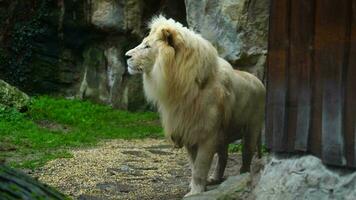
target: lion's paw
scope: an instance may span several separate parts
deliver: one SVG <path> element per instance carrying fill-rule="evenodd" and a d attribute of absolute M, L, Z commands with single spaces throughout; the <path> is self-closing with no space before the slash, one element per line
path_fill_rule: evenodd
<path fill-rule="evenodd" d="M 205 186 L 200 185 L 196 185 L 192 184 L 193 188 L 192 186 L 190 192 L 185 195 L 184 197 L 187 197 L 193 195 L 198 194 L 205 191 Z"/>
<path fill-rule="evenodd" d="M 191 191 L 184 196 L 185 197 L 186 197 L 194 195 L 201 193 L 202 192 L 193 191 Z"/>
<path fill-rule="evenodd" d="M 214 185 L 219 184 L 224 180 L 222 178 L 218 179 L 220 178 L 213 177 L 209 177 L 207 180 L 207 185 Z"/>

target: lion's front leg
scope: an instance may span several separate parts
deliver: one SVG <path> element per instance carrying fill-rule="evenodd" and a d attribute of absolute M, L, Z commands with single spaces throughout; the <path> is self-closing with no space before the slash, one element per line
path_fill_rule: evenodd
<path fill-rule="evenodd" d="M 194 167 L 195 158 L 196 160 L 197 150 L 197 145 L 192 145 L 194 146 L 188 146 L 184 147 L 186 148 L 189 160 L 189 166 L 192 171 Z M 192 178 L 189 186 L 190 186 L 191 189 L 193 183 L 192 182 Z"/>
<path fill-rule="evenodd" d="M 228 156 L 228 145 L 221 145 L 218 150 L 217 152 L 218 158 L 215 169 L 213 173 L 208 179 L 208 185 L 217 184 L 221 182 L 222 182 L 224 173 L 226 167 Z"/>
<path fill-rule="evenodd" d="M 207 180 L 207 176 L 210 168 L 213 156 L 215 151 L 214 147 L 211 143 L 210 141 L 197 145 L 197 150 L 196 157 L 193 164 L 192 165 L 192 174 L 191 183 L 190 185 L 191 189 L 189 193 L 184 196 L 188 196 L 200 193 L 204 191 L 205 191 L 206 184 Z"/>

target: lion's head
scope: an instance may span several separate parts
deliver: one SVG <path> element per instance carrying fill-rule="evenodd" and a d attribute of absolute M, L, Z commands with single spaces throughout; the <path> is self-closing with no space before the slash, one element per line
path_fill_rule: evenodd
<path fill-rule="evenodd" d="M 153 38 L 148 36 L 142 41 L 143 42 L 133 49 L 130 50 L 125 54 L 128 59 L 127 58 L 128 71 L 130 74 L 134 74 L 143 73 L 151 71 L 152 68 L 154 64 L 158 53 L 157 42 L 156 42 L 152 39 Z"/>
<path fill-rule="evenodd" d="M 158 16 L 153 18 L 149 24 L 150 31 L 147 37 L 144 38 L 141 44 L 125 53 L 127 57 L 128 72 L 131 74 L 143 74 L 144 88 L 146 96 L 148 100 L 155 103 L 159 102 L 168 102 L 172 103 L 176 99 L 187 97 L 187 93 L 191 93 L 197 95 L 199 90 L 204 89 L 210 79 L 217 70 L 217 65 L 218 55 L 216 50 L 212 44 L 193 31 L 185 27 L 180 23 L 162 16 Z M 174 95 L 165 96 L 170 91 L 175 91 Z"/>
<path fill-rule="evenodd" d="M 164 58 L 170 58 L 173 56 L 177 56 L 179 47 L 183 42 L 183 38 L 181 34 L 176 29 L 176 27 L 182 27 L 182 25 L 175 21 L 171 19 L 167 19 L 161 16 L 160 16 L 153 19 L 150 24 L 150 32 L 148 36 L 144 38 L 142 42 L 136 47 L 126 52 L 128 70 L 130 74 L 149 73 L 152 69 L 155 63 L 159 60 L 161 55 L 168 55 Z"/>

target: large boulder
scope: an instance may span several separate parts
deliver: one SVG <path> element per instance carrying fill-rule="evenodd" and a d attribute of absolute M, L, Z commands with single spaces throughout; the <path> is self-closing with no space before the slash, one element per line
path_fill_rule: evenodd
<path fill-rule="evenodd" d="M 356 196 L 356 172 L 350 169 L 326 167 L 319 158 L 310 155 L 306 156 L 268 155 L 252 163 L 251 173 L 244 174 L 230 177 L 216 188 L 208 188 L 209 191 L 188 197 L 184 198 L 186 200 L 229 200 L 235 199 L 258 200 L 280 200 L 293 199 L 316 200 L 337 199 L 354 200 Z"/>
<path fill-rule="evenodd" d="M 29 96 L 18 89 L 17 88 L 10 85 L 4 81 L 2 80 L 0 80 L 0 104 L 8 107 L 12 107 L 21 111 L 22 110 L 26 109 L 30 101 L 30 100 Z"/>
<path fill-rule="evenodd" d="M 267 39 L 268 25 L 269 1 L 265 0 L 203 0 L 199 1 L 193 0 L 185 0 L 187 13 L 187 20 L 190 27 L 191 28 L 213 43 L 220 55 L 231 63 L 234 67 L 249 71 L 255 74 L 262 79 L 266 59 L 267 47 Z"/>
<path fill-rule="evenodd" d="M 334 169 L 325 167 L 319 158 L 312 156 L 301 156 L 303 157 L 289 158 L 290 159 L 273 158 L 265 167 L 262 173 L 259 181 L 253 192 L 257 200 L 273 199 L 274 200 L 297 199 L 313 200 L 328 199 L 342 199 L 351 200 L 356 198 L 356 172 L 345 170 L 347 169 Z"/>

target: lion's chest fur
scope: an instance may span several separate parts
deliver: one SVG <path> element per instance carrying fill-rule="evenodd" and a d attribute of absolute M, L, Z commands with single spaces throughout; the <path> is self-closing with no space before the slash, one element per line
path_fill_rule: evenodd
<path fill-rule="evenodd" d="M 228 126 L 230 111 L 224 109 L 231 106 L 234 97 L 231 91 L 227 91 L 228 89 L 222 83 L 218 82 L 214 79 L 202 90 L 197 87 L 192 89 L 187 93 L 179 98 L 170 99 L 169 96 L 179 96 L 176 93 L 180 91 L 171 90 L 161 86 L 166 84 L 157 77 L 145 75 L 144 78 L 144 88 L 147 99 L 156 104 L 161 115 L 162 124 L 167 138 L 171 139 L 176 145 L 180 147 L 184 145 L 193 145 L 208 138 L 216 137 L 219 132 L 224 132 L 224 126 Z"/>
<path fill-rule="evenodd" d="M 211 137 L 217 133 L 220 126 L 220 121 L 216 119 L 221 114 L 216 106 L 212 105 L 207 105 L 205 106 L 199 103 L 193 102 L 185 102 L 183 101 L 175 106 L 167 108 L 168 107 L 160 107 L 160 111 L 162 118 L 162 123 L 164 127 L 165 131 L 167 137 L 173 141 L 177 146 L 188 145 L 193 145 L 203 140 L 208 137 Z"/>

